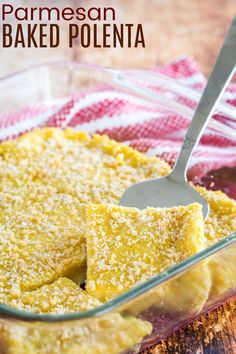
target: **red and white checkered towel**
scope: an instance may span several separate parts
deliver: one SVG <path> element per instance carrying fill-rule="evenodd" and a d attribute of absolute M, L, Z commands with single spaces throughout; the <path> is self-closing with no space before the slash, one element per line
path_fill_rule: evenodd
<path fill-rule="evenodd" d="M 162 111 L 152 107 L 144 105 L 134 98 L 113 88 L 103 86 L 60 102 L 60 107 L 56 106 L 53 114 L 50 106 L 50 114 L 48 114 L 48 106 L 40 106 L 27 108 L 16 113 L 1 117 L 0 124 L 0 139 L 3 140 L 20 134 L 37 126 L 52 126 L 63 127 L 68 126 L 91 133 L 95 132 L 108 135 L 115 140 L 127 143 L 133 147 L 147 154 L 160 156 L 173 164 L 189 123 L 189 119 Z M 236 166 L 236 141 L 208 129 L 204 135 L 192 158 L 189 173 L 190 178 L 202 176 L 209 170 L 223 166 Z M 181 82 L 187 86 L 200 89 L 204 86 L 205 80 L 192 59 L 184 58 L 156 70 Z M 236 106 L 236 85 L 231 85 L 228 91 L 229 102 Z M 174 98 L 187 106 L 192 107 L 196 104 L 180 95 Z"/>

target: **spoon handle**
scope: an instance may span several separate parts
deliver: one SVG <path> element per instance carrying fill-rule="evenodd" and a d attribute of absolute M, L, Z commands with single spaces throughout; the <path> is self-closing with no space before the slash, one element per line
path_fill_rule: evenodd
<path fill-rule="evenodd" d="M 186 180 L 186 174 L 189 162 L 194 149 L 198 143 L 207 124 L 218 102 L 231 79 L 235 71 L 236 65 L 236 16 L 235 16 L 227 34 L 222 48 L 219 54 L 199 103 L 187 132 L 177 160 L 172 173 L 176 179 L 183 178 L 183 173 Z"/>

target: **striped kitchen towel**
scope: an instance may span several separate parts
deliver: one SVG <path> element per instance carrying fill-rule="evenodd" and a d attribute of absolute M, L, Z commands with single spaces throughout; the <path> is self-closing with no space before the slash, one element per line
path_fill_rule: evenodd
<path fill-rule="evenodd" d="M 174 113 L 169 110 L 157 105 L 149 105 L 136 96 L 110 86 L 104 85 L 66 98 L 50 105 L 43 105 L 24 108 L 20 111 L 1 116 L 0 123 L 0 139 L 3 140 L 15 137 L 33 128 L 40 126 L 71 127 L 92 133 L 106 134 L 113 139 L 125 143 L 146 154 L 160 156 L 173 165 L 190 120 L 183 115 Z M 213 130 L 207 129 L 198 146 L 192 158 L 188 176 L 192 181 L 197 181 L 210 170 L 226 166 L 236 167 L 236 140 Z M 205 83 L 205 79 L 199 70 L 195 62 L 190 58 L 181 58 L 173 63 L 156 69 L 156 71 L 174 80 L 187 88 L 191 88 L 200 93 Z M 180 103 L 187 108 L 195 109 L 196 101 L 192 100 L 178 92 L 168 96 L 174 101 Z M 231 84 L 224 97 L 226 103 L 236 106 L 236 84 Z M 236 130 L 236 108 L 235 117 L 228 120 L 222 113 L 215 116 L 215 120 L 225 124 L 229 124 L 231 128 Z M 155 91 L 155 85 L 151 88 Z"/>

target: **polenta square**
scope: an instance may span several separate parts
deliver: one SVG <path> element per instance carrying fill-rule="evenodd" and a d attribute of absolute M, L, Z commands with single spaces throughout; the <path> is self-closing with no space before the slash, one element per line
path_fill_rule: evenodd
<path fill-rule="evenodd" d="M 87 240 L 87 292 L 103 301 L 108 300 L 123 292 L 138 283 L 144 281 L 150 277 L 163 271 L 194 254 L 204 249 L 205 245 L 202 213 L 200 204 L 195 203 L 188 206 L 182 206 L 169 209 L 149 208 L 143 211 L 133 208 L 128 208 L 110 205 L 95 205 L 87 206 L 86 210 Z"/>
<path fill-rule="evenodd" d="M 40 185 L 56 193 L 69 194 L 77 198 L 82 203 L 117 203 L 127 187 L 137 182 L 150 178 L 164 176 L 170 172 L 170 168 L 167 163 L 156 157 L 148 157 L 129 147 L 116 142 L 105 136 L 95 135 L 91 137 L 85 133 L 69 129 L 44 128 L 35 130 L 12 141 L 8 141 L 0 144 L 0 190 L 16 195 L 28 195 L 28 189 L 34 189 Z"/>
<path fill-rule="evenodd" d="M 33 290 L 45 284 L 51 283 L 61 276 L 71 276 L 75 271 L 85 278 L 86 255 L 85 230 L 85 213 L 84 208 L 74 196 L 61 194 L 49 195 L 33 193 L 28 195 L 26 199 L 20 195 L 18 197 L 2 192 L 0 196 L 1 203 L 0 208 L 0 222 L 1 232 L 0 247 L 1 251 L 0 264 L 0 291 L 1 297 L 4 301 L 4 292 L 7 297 L 25 290 Z"/>
<path fill-rule="evenodd" d="M 101 304 L 97 299 L 91 296 L 85 291 L 80 288 L 76 283 L 67 278 L 59 278 L 53 283 L 48 285 L 44 285 L 38 289 L 30 292 L 23 292 L 21 299 L 21 309 L 25 311 L 33 312 L 38 313 L 69 313 L 88 310 Z"/>

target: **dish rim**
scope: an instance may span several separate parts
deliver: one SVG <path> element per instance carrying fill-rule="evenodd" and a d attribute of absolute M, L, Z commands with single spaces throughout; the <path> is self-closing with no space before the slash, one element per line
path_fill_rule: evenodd
<path fill-rule="evenodd" d="M 43 322 L 64 322 L 73 321 L 97 317 L 104 315 L 116 309 L 120 306 L 144 294 L 156 286 L 165 282 L 194 266 L 198 263 L 211 256 L 213 256 L 219 252 L 231 246 L 236 245 L 236 230 L 234 233 L 218 241 L 218 242 L 172 267 L 165 271 L 152 277 L 144 282 L 134 287 L 111 300 L 95 308 L 86 311 L 63 314 L 37 314 L 16 309 L 8 305 L 2 304 L 0 302 L 0 315 L 11 319 L 15 319 L 30 322 L 36 321 Z M 38 69 L 65 65 L 69 67 L 74 67 L 98 70 L 98 71 L 110 74 L 119 74 L 120 72 L 131 71 L 133 69 L 124 70 L 111 68 L 89 63 L 72 60 L 68 61 L 56 61 L 46 62 L 42 64 L 37 64 L 2 77 L 0 77 L 0 84 Z"/>
<path fill-rule="evenodd" d="M 86 62 L 79 61 L 75 60 L 57 60 L 55 61 L 48 61 L 41 63 L 32 65 L 27 68 L 20 69 L 15 72 L 8 74 L 2 77 L 0 77 L 0 83 L 14 78 L 15 77 L 19 76 L 38 69 L 42 68 L 59 66 L 63 65 L 68 66 L 73 66 L 83 68 L 98 70 L 102 72 L 113 73 L 117 73 L 121 71 L 125 71 L 125 70 L 117 68 L 117 69 L 107 66 L 103 66 Z"/>

